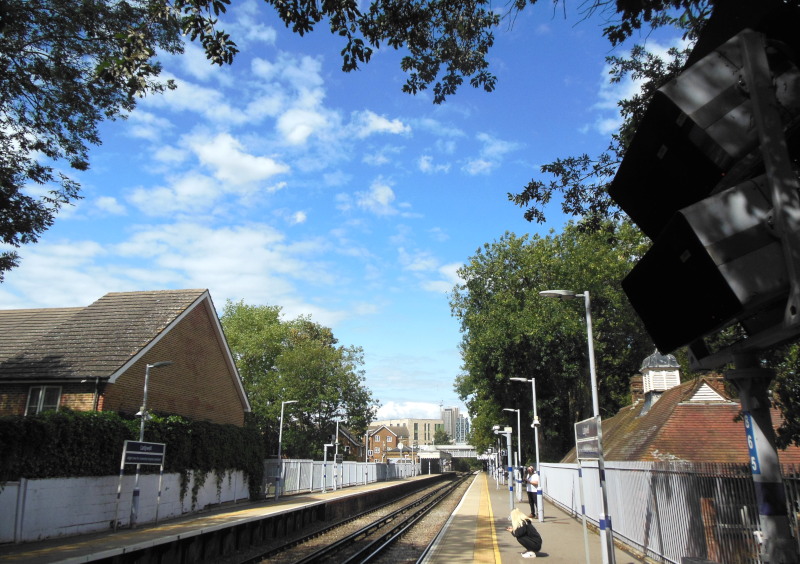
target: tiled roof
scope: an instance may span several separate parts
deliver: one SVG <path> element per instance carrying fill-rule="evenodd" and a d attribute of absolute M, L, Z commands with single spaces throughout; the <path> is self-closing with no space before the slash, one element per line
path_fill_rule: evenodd
<path fill-rule="evenodd" d="M 682 383 L 664 392 L 656 402 L 645 412 L 646 402 L 641 400 L 620 410 L 617 415 L 603 421 L 603 439 L 605 459 L 609 461 L 640 461 L 664 459 L 676 459 L 692 462 L 748 462 L 749 456 L 743 423 L 737 417 L 740 411 L 740 403 L 725 392 L 722 377 L 705 377 Z M 728 401 L 691 401 L 696 393 L 705 383 Z M 778 453 L 782 463 L 800 463 L 800 447 L 791 447 Z M 777 427 L 781 421 L 778 409 L 772 409 L 773 426 Z M 572 449 L 561 462 L 575 462 L 575 450 Z"/>
<path fill-rule="evenodd" d="M 37 380 L 97 377 L 108 378 L 144 349 L 200 298 L 207 294 L 206 290 L 169 290 L 142 292 L 109 293 L 87 307 L 81 308 L 0 311 L 0 380 Z"/>
<path fill-rule="evenodd" d="M 0 310 L 0 362 L 3 362 L 29 347 L 37 340 L 84 308 L 51 308 L 45 309 Z"/>

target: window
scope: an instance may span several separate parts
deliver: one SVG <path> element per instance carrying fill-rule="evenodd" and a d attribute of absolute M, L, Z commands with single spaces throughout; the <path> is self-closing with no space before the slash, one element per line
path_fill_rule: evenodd
<path fill-rule="evenodd" d="M 38 386 L 30 388 L 28 401 L 26 409 L 25 415 L 35 415 L 47 411 L 56 411 L 59 405 L 61 392 L 61 387 L 57 386 Z"/>
<path fill-rule="evenodd" d="M 345 445 L 344 448 L 344 452 L 347 454 L 351 453 L 350 452 L 350 447 L 349 445 Z"/>
<path fill-rule="evenodd" d="M 375 442 L 380 442 L 380 437 L 381 439 L 380 435 L 376 435 L 375 438 Z"/>
<path fill-rule="evenodd" d="M 380 454 L 380 449 L 379 447 L 375 447 L 374 452 L 376 454 Z"/>
<path fill-rule="evenodd" d="M 393 440 L 392 436 L 387 436 L 386 438 L 386 442 L 389 443 L 393 442 Z"/>

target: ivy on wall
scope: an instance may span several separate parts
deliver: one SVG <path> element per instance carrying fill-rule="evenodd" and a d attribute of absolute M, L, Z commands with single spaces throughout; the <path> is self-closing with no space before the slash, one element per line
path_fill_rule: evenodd
<path fill-rule="evenodd" d="M 114 412 L 74 412 L 66 409 L 27 417 L 18 416 L 0 417 L 0 484 L 21 478 L 35 479 L 65 477 L 105 476 L 118 474 L 124 440 L 139 440 L 139 419 L 124 419 Z M 165 472 L 181 473 L 182 497 L 187 493 L 190 474 L 194 474 L 195 484 L 192 499 L 194 505 L 196 491 L 210 474 L 216 473 L 218 490 L 227 471 L 240 469 L 247 476 L 251 498 L 256 498 L 263 479 L 263 442 L 255 429 L 190 420 L 178 416 L 155 417 L 147 422 L 144 441 L 166 443 Z M 142 466 L 143 471 L 158 471 L 158 467 Z"/>

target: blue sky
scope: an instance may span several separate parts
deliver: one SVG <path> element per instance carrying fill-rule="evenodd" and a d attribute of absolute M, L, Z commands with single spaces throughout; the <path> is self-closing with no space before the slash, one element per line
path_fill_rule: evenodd
<path fill-rule="evenodd" d="M 242 50 L 231 67 L 211 67 L 197 46 L 188 44 L 185 56 L 164 59 L 165 74 L 179 83 L 177 91 L 144 98 L 130 118 L 103 125 L 103 145 L 91 151 L 91 170 L 76 176 L 83 186 L 83 199 L 64 211 L 39 243 L 21 248 L 22 266 L 8 273 L 0 289 L 0 309 L 85 306 L 108 292 L 184 288 L 208 288 L 219 311 L 228 300 L 281 306 L 288 319 L 303 314 L 332 328 L 340 343 L 364 348 L 367 385 L 382 405 L 378 417 L 438 417 L 439 404 L 463 406 L 452 387 L 460 368 L 458 323 L 451 317 L 447 294 L 457 282 L 456 271 L 480 247 L 510 231 L 519 234 L 559 229 L 565 220 L 556 207 L 550 211 L 548 225 L 529 224 L 506 196 L 540 175 L 539 166 L 558 157 L 602 151 L 618 121 L 614 103 L 629 85 L 607 86 L 604 56 L 615 53 L 601 36 L 602 21 L 583 21 L 575 14 L 554 13 L 550 2 L 525 10 L 512 25 L 503 22 L 489 60 L 499 79 L 496 92 L 486 93 L 466 86 L 443 105 L 434 105 L 428 93 L 412 96 L 401 93 L 400 53 L 383 49 L 359 72 L 342 74 L 338 54 L 342 44 L 323 27 L 303 39 L 288 32 L 259 1 L 234 1 L 223 25 Z"/>

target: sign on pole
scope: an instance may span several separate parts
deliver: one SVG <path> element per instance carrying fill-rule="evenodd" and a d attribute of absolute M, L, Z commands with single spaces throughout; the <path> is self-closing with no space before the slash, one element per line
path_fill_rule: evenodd
<path fill-rule="evenodd" d="M 598 438 L 597 419 L 593 417 L 579 422 L 575 424 L 576 448 L 576 455 L 579 460 L 598 460 L 600 457 L 600 446 Z"/>
<path fill-rule="evenodd" d="M 156 443 L 125 440 L 121 460 L 113 529 L 116 533 L 118 522 L 118 512 L 122 487 L 122 482 L 124 471 L 124 466 L 128 464 L 145 465 L 160 465 L 160 470 L 156 509 L 156 524 L 158 520 L 164 464 L 165 451 L 166 443 Z"/>
<path fill-rule="evenodd" d="M 125 441 L 123 453 L 123 464 L 163 465 L 165 449 L 165 443 L 157 443 L 133 441 Z"/>

